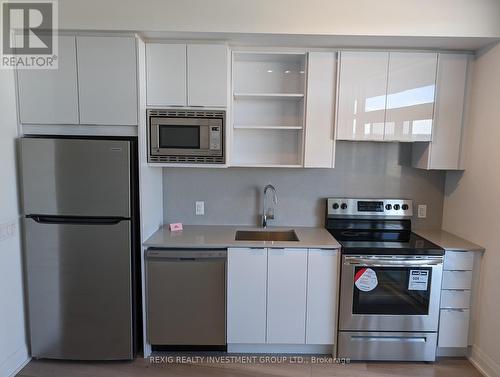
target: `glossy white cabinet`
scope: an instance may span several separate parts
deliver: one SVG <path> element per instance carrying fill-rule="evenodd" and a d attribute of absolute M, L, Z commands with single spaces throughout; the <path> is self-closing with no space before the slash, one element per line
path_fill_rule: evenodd
<path fill-rule="evenodd" d="M 185 44 L 176 44 L 148 43 L 146 46 L 146 69 L 147 103 L 148 106 L 186 106 L 187 102 L 187 86 L 186 75 L 187 53 Z"/>
<path fill-rule="evenodd" d="M 470 310 L 468 309 L 440 309 L 440 319 L 439 334 L 438 347 L 463 348 L 467 348 L 469 343 L 468 340 L 469 328 Z"/>
<path fill-rule="evenodd" d="M 384 139 L 384 127 L 387 84 L 388 62 L 389 52 L 341 51 L 340 56 L 339 77 L 336 134 L 337 140 L 371 140 L 380 141 Z"/>
<path fill-rule="evenodd" d="M 77 48 L 79 100 L 80 123 L 98 125 L 137 125 L 137 110 L 138 106 L 137 95 L 137 63 L 135 38 L 131 37 L 91 36 L 76 36 Z"/>
<path fill-rule="evenodd" d="M 266 342 L 266 320 L 267 304 L 266 300 L 267 292 L 267 249 L 233 248 L 228 250 L 227 293 L 227 343 L 262 344 Z"/>
<path fill-rule="evenodd" d="M 177 44 L 147 43 L 146 50 L 147 106 L 186 106 L 227 107 L 228 82 L 228 47 L 220 44 Z"/>
<path fill-rule="evenodd" d="M 455 170 L 463 169 L 462 158 L 462 140 L 464 136 L 464 108 L 467 86 L 467 77 L 470 55 L 462 54 L 440 53 L 438 59 L 436 93 L 436 99 L 434 111 L 432 143 L 417 143 L 412 146 L 412 165 L 417 168 L 426 169 Z"/>
<path fill-rule="evenodd" d="M 335 344 L 335 339 L 336 307 L 339 288 L 338 282 L 339 280 L 338 272 L 339 266 L 339 252 L 332 250 L 309 249 L 307 265 L 308 269 L 307 278 L 307 304 L 306 327 L 306 344 Z"/>
<path fill-rule="evenodd" d="M 384 140 L 391 141 L 431 141 L 436 81 L 437 53 L 397 52 L 389 52 L 389 63 L 387 89 L 387 97 L 384 136 Z"/>
<path fill-rule="evenodd" d="M 227 291 L 227 340 L 229 344 L 262 345 L 335 345 L 335 329 L 339 281 L 339 250 L 308 249 L 244 248 L 229 248 L 228 252 Z"/>
<path fill-rule="evenodd" d="M 189 44 L 187 47 L 187 74 L 188 106 L 194 106 L 227 107 L 228 78 L 228 48 L 224 45 L 196 44 Z"/>
<path fill-rule="evenodd" d="M 334 167 L 334 118 L 335 96 L 336 70 L 336 52 L 310 52 L 308 55 L 308 68 L 305 127 L 304 167 L 309 168 L 330 168 Z"/>
<path fill-rule="evenodd" d="M 305 344 L 306 297 L 307 271 L 307 249 L 268 249 L 268 255 L 267 320 L 267 343 L 276 344 Z"/>
<path fill-rule="evenodd" d="M 75 36 L 60 35 L 59 40 L 58 68 L 51 70 L 17 70 L 18 79 L 20 122 L 24 124 L 78 124 L 78 98 L 76 52 Z"/>

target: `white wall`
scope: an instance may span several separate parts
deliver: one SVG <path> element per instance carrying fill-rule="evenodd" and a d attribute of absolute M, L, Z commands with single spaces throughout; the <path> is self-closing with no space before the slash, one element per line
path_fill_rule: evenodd
<path fill-rule="evenodd" d="M 60 28 L 69 29 L 124 30 L 147 31 L 182 31 L 252 33 L 303 34 L 399 36 L 496 37 L 500 37 L 500 1 L 495 0 L 344 0 L 160 0 L 59 0 Z"/>
<path fill-rule="evenodd" d="M 28 357 L 26 341 L 25 320 L 23 305 L 23 289 L 22 268 L 19 225 L 20 215 L 16 179 L 16 162 L 15 139 L 17 135 L 17 127 L 14 82 L 13 72 L 9 70 L 0 70 L 0 183 L 0 377 L 10 376 L 20 366 L 26 361 Z M 7 228 L 14 231 L 8 233 Z"/>
<path fill-rule="evenodd" d="M 443 228 L 485 247 L 486 251 L 483 260 L 480 280 L 478 316 L 474 324 L 475 328 L 473 359 L 490 369 L 490 376 L 500 376 L 500 322 L 499 317 L 500 309 L 499 290 L 500 286 L 498 278 L 500 269 L 500 221 L 499 216 L 500 208 L 500 84 L 500 45 L 479 54 L 474 64 L 468 133 L 466 137 L 466 169 L 464 173 L 447 173 L 443 223 Z"/>

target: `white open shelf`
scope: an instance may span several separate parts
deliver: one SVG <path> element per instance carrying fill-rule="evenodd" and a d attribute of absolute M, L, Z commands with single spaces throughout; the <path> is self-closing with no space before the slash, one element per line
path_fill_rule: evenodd
<path fill-rule="evenodd" d="M 302 53 L 287 53 L 253 52 L 245 51 L 243 52 L 233 52 L 233 99 L 232 166 L 273 167 L 301 167 L 303 163 L 303 137 L 306 64 L 306 55 Z"/>
<path fill-rule="evenodd" d="M 233 166 L 262 166 L 266 165 L 283 166 L 302 166 L 302 130 L 287 130 L 267 129 L 263 130 L 257 129 L 234 129 L 233 134 Z"/>

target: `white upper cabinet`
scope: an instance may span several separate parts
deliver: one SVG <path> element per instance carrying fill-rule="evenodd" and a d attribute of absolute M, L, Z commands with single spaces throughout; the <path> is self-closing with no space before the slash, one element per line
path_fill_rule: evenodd
<path fill-rule="evenodd" d="M 188 98 L 188 106 L 202 106 L 227 107 L 228 80 L 228 48 L 224 45 L 214 45 L 192 44 L 187 46 L 187 76 Z"/>
<path fill-rule="evenodd" d="M 187 102 L 186 63 L 186 44 L 172 44 L 148 43 L 146 46 L 146 58 L 147 102 L 148 106 L 186 106 Z"/>
<path fill-rule="evenodd" d="M 425 169 L 458 170 L 463 169 L 462 158 L 462 142 L 464 130 L 464 107 L 467 85 L 467 74 L 470 55 L 460 54 L 440 53 L 438 57 L 436 99 L 434 114 L 432 143 L 417 143 L 412 146 L 412 163 L 414 167 Z"/>
<path fill-rule="evenodd" d="M 268 249 L 268 256 L 267 321 L 267 343 L 276 344 L 305 344 L 306 301 L 307 269 L 307 249 Z"/>
<path fill-rule="evenodd" d="M 228 265 L 227 278 L 228 282 L 227 291 L 227 342 L 249 344 L 255 343 L 262 344 L 266 342 L 266 334 L 267 258 L 267 249 L 231 248 L 228 251 Z"/>
<path fill-rule="evenodd" d="M 336 52 L 310 52 L 308 55 L 308 70 L 306 105 L 305 128 L 304 167 L 317 168 L 332 168 L 334 165 L 334 117 L 335 95 L 336 71 Z"/>
<path fill-rule="evenodd" d="M 228 48 L 221 44 L 179 44 L 147 43 L 146 51 L 147 106 L 192 106 L 227 107 L 228 83 Z"/>
<path fill-rule="evenodd" d="M 26 124 L 78 124 L 78 95 L 76 66 L 76 49 L 74 36 L 59 36 L 59 44 L 58 69 L 50 70 L 18 70 L 18 79 L 20 122 Z"/>
<path fill-rule="evenodd" d="M 384 139 L 384 127 L 387 83 L 388 61 L 389 52 L 359 52 L 341 51 L 340 56 L 340 65 L 338 93 L 337 136 L 337 140 L 371 140 L 380 141 Z"/>
<path fill-rule="evenodd" d="M 137 97 L 137 62 L 135 37 L 104 37 L 76 36 L 77 50 L 80 116 L 80 123 L 85 124 L 108 125 L 137 125 L 138 120 L 137 113 L 138 104 Z"/>
<path fill-rule="evenodd" d="M 431 141 L 433 124 L 433 116 L 436 82 L 436 75 L 437 53 L 391 52 L 389 56 L 389 62 L 384 139 L 388 141 Z"/>

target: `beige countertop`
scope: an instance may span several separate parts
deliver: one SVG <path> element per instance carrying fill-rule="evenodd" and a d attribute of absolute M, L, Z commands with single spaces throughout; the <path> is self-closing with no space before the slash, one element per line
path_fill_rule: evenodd
<path fill-rule="evenodd" d="M 433 230 L 414 230 L 414 234 L 415 233 L 424 238 L 441 247 L 446 250 L 473 251 L 484 251 L 483 247 L 466 240 L 453 234 L 443 230 L 437 229 Z"/>
<path fill-rule="evenodd" d="M 246 226 L 190 225 L 184 225 L 184 230 L 173 232 L 169 230 L 168 225 L 164 225 L 158 230 L 148 239 L 144 242 L 144 246 L 148 247 L 167 248 L 217 248 L 242 247 L 308 248 L 333 249 L 340 249 L 340 245 L 326 229 L 318 227 L 270 227 L 266 229 L 270 231 L 294 229 L 299 241 L 235 241 L 235 234 L 237 230 L 264 230 L 260 228 Z"/>

